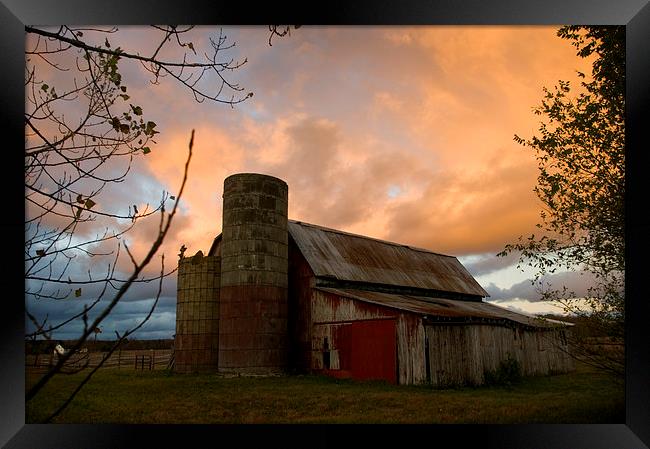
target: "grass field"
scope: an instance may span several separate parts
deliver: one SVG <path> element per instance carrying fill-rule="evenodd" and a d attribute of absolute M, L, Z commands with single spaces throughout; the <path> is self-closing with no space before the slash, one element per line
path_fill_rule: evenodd
<path fill-rule="evenodd" d="M 180 375 L 165 371 L 143 371 L 108 369 L 99 370 L 65 411 L 55 419 L 54 423 L 518 423 L 624 423 L 624 383 L 580 365 L 577 370 L 569 374 L 528 378 L 515 386 L 468 388 L 440 390 L 424 386 L 395 386 L 382 383 L 332 379 L 319 376 L 253 377 L 228 378 L 207 374 Z M 26 423 L 41 423 L 77 384 L 82 375 L 57 375 L 26 407 Z M 37 380 L 39 374 L 28 371 L 26 382 L 28 386 Z"/>

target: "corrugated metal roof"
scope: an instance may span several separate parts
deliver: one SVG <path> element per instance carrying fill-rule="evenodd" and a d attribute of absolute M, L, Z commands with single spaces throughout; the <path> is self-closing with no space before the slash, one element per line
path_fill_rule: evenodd
<path fill-rule="evenodd" d="M 423 315 L 428 315 L 436 317 L 461 318 L 465 319 L 470 318 L 506 320 L 532 327 L 545 328 L 571 324 L 522 314 L 486 302 L 466 301 L 387 293 L 362 290 L 326 288 L 317 286 L 316 289 L 341 296 L 366 302 Z"/>
<path fill-rule="evenodd" d="M 455 257 L 436 253 L 427 250 L 353 234 L 293 220 L 289 220 L 288 227 L 289 232 L 316 276 L 336 278 L 340 280 L 355 281 L 458 293 L 485 297 L 489 295 Z"/>

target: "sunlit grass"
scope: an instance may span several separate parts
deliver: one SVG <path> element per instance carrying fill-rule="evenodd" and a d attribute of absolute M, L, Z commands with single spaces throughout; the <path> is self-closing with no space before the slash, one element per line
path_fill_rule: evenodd
<path fill-rule="evenodd" d="M 522 383 L 509 387 L 462 388 L 442 390 L 424 386 L 394 386 L 379 382 L 364 382 L 326 378 L 318 376 L 256 377 L 227 378 L 208 374 L 172 374 L 166 371 L 100 370 L 78 395 L 73 402 L 54 422 L 77 423 L 617 423 L 624 422 L 624 384 L 608 375 L 580 367 L 577 371 L 568 374 L 527 378 Z M 26 405 L 26 422 L 31 423 L 43 421 L 67 395 L 80 379 L 81 375 L 62 375 L 54 378 L 39 395 Z M 27 385 L 36 381 L 37 374 L 28 374 Z"/>

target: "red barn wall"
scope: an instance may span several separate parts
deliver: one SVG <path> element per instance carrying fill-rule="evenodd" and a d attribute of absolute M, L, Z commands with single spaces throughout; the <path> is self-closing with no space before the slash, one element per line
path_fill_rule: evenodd
<path fill-rule="evenodd" d="M 289 235 L 288 306 L 288 329 L 290 342 L 288 355 L 290 367 L 299 372 L 309 372 L 311 368 L 311 330 L 312 326 L 311 315 L 311 291 L 315 284 L 314 274 L 295 244 Z"/>
<path fill-rule="evenodd" d="M 418 316 L 313 289 L 311 299 L 312 317 L 313 321 L 311 355 L 311 369 L 324 372 L 330 375 L 363 379 L 378 378 L 392 383 L 407 384 L 421 383 L 426 380 L 424 361 L 424 331 L 421 320 Z M 326 367 L 329 355 L 329 368 Z"/>

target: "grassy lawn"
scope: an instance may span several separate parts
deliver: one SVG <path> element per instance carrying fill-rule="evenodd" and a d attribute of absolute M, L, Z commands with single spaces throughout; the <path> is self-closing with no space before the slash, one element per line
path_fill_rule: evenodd
<path fill-rule="evenodd" d="M 54 423 L 518 423 L 624 423 L 624 383 L 580 365 L 575 372 L 562 375 L 526 378 L 522 383 L 509 387 L 488 387 L 439 390 L 424 386 L 395 386 L 382 383 L 332 379 L 319 376 L 256 377 L 226 378 L 208 374 L 183 375 L 160 371 L 143 371 L 107 369 L 98 371 L 64 412 L 55 419 Z M 67 395 L 80 379 L 81 375 L 57 375 L 26 407 L 26 423 L 40 423 Z M 33 384 L 39 375 L 28 372 L 27 385 Z"/>

